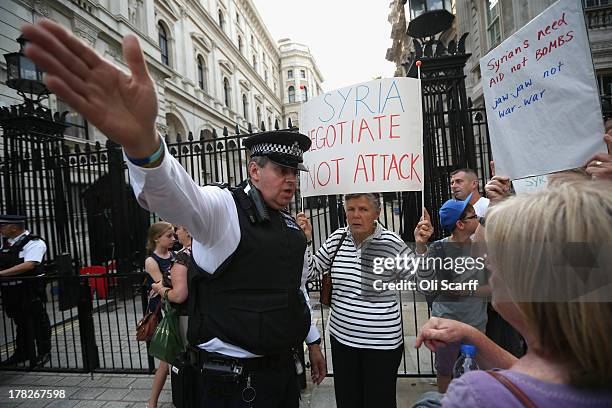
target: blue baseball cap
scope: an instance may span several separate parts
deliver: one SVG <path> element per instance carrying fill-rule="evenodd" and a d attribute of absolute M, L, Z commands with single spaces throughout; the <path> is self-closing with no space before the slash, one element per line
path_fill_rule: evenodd
<path fill-rule="evenodd" d="M 469 203 L 472 197 L 473 193 L 470 193 L 465 200 L 459 200 L 451 199 L 445 202 L 442 206 L 439 211 L 440 219 L 441 226 L 447 231 L 452 232 L 455 228 L 456 221 L 460 219 L 461 215 Z"/>

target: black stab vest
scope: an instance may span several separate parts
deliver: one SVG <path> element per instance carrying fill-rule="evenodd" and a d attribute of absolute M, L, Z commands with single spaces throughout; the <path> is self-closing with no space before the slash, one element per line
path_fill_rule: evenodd
<path fill-rule="evenodd" d="M 33 240 L 40 240 L 41 238 L 33 234 L 29 234 L 24 237 L 8 248 L 3 248 L 0 252 L 0 270 L 7 269 L 20 264 L 24 262 L 24 258 L 20 258 L 19 254 L 28 243 Z M 41 263 L 29 271 L 16 276 L 14 277 L 19 277 L 36 276 L 44 273 L 44 269 Z"/>
<path fill-rule="evenodd" d="M 190 344 L 201 344 L 216 337 L 223 341 L 242 348 L 255 354 L 266 355 L 282 353 L 303 342 L 308 333 L 310 325 L 310 313 L 303 293 L 300 288 L 306 240 L 305 235 L 291 216 L 285 213 L 267 208 L 271 220 L 264 222 L 255 221 L 254 204 L 244 191 L 243 186 L 231 190 L 237 208 L 241 237 L 237 249 L 212 275 L 198 267 L 194 261 L 189 271 L 189 322 L 187 338 Z"/>

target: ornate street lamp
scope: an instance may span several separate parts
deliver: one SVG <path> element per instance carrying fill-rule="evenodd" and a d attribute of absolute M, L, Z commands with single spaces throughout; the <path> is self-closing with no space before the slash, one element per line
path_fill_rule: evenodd
<path fill-rule="evenodd" d="M 20 51 L 11 53 L 4 54 L 7 66 L 7 76 L 6 85 L 11 88 L 16 90 L 25 99 L 33 99 L 28 97 L 24 94 L 37 95 L 36 101 L 39 101 L 48 95 L 49 91 L 43 83 L 43 72 L 28 58 L 23 54 L 24 48 L 28 41 L 23 35 L 16 40 L 20 45 Z"/>

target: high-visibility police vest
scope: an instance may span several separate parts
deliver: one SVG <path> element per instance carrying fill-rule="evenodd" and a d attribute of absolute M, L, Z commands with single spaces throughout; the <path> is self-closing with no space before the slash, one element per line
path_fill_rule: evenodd
<path fill-rule="evenodd" d="M 198 267 L 194 261 L 189 272 L 189 314 L 188 339 L 190 344 L 197 345 L 216 338 L 256 354 L 267 355 L 283 353 L 304 341 L 310 327 L 310 313 L 303 293 L 300 288 L 306 240 L 304 234 L 290 214 L 268 208 L 269 221 L 256 221 L 254 204 L 241 187 L 231 190 L 237 208 L 241 237 L 237 249 L 212 275 Z"/>

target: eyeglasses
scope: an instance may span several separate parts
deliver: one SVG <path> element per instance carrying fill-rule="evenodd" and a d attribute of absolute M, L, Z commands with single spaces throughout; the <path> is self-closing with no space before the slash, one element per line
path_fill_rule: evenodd
<path fill-rule="evenodd" d="M 472 219 L 477 219 L 479 218 L 478 215 L 474 214 L 474 215 L 466 217 L 465 217 L 461 220 L 464 221 Z"/>

